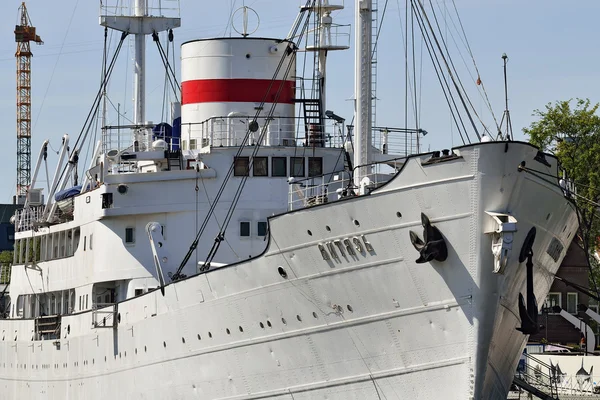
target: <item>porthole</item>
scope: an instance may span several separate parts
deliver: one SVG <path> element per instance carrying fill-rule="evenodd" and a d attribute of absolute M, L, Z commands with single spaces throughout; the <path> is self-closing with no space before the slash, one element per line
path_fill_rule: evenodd
<path fill-rule="evenodd" d="M 166 342 L 163 342 L 163 347 L 166 348 L 167 344 L 166 346 Z"/>
<path fill-rule="evenodd" d="M 212 338 L 212 333 L 210 332 L 208 332 L 209 338 Z"/>
<path fill-rule="evenodd" d="M 201 335 L 199 334 L 197 334 L 197 339 L 200 340 L 201 340 Z"/>
<path fill-rule="evenodd" d="M 229 336 L 230 332 L 229 328 L 228 327 L 226 330 L 226 332 Z"/>
<path fill-rule="evenodd" d="M 271 328 L 272 326 L 271 322 L 268 320 L 267 321 L 267 326 Z"/>
<path fill-rule="evenodd" d="M 353 312 L 353 309 L 351 305 L 347 305 L 347 307 L 348 311 Z"/>
<path fill-rule="evenodd" d="M 126 350 L 124 353 L 125 358 L 127 355 Z"/>
<path fill-rule="evenodd" d="M 121 321 L 121 315 L 119 312 L 117 315 L 117 320 L 119 324 Z"/>
<path fill-rule="evenodd" d="M 360 226 L 360 224 L 358 220 L 354 220 L 354 224 L 357 226 Z"/>
<path fill-rule="evenodd" d="M 308 235 L 311 236 L 312 236 L 312 234 L 311 230 L 307 230 Z"/>
<path fill-rule="evenodd" d="M 70 323 L 67 327 L 67 334 L 70 334 Z"/>
<path fill-rule="evenodd" d="M 302 319 L 300 315 L 297 315 L 297 320 L 300 322 L 302 322 Z"/>
<path fill-rule="evenodd" d="M 259 326 L 263 329 L 264 329 L 264 325 L 261 321 L 259 324 Z"/>
<path fill-rule="evenodd" d="M 278 266 L 278 271 L 281 277 L 284 277 L 282 278 L 287 279 L 287 275 L 288 276 L 286 271 L 280 266 L 279 268 Z"/>
<path fill-rule="evenodd" d="M 185 339 L 183 336 L 181 339 L 183 344 L 185 344 Z"/>
<path fill-rule="evenodd" d="M 550 219 L 551 214 L 549 212 L 546 217 L 546 221 Z"/>
<path fill-rule="evenodd" d="M 144 346 L 144 351 L 147 352 L 147 348 L 148 347 Z"/>
<path fill-rule="evenodd" d="M 285 325 L 287 325 L 287 322 L 285 318 L 282 318 L 282 323 Z"/>
<path fill-rule="evenodd" d="M 326 228 L 326 229 L 329 233 L 331 230 L 330 226 L 327 225 Z"/>
<path fill-rule="evenodd" d="M 396 216 L 399 218 L 402 218 L 402 214 L 400 212 L 396 212 Z"/>
<path fill-rule="evenodd" d="M 312 313 L 312 314 L 315 319 L 319 318 L 318 317 L 317 313 L 315 312 Z"/>
<path fill-rule="evenodd" d="M 239 330 L 240 332 L 244 332 L 244 331 L 242 326 L 239 326 Z"/>

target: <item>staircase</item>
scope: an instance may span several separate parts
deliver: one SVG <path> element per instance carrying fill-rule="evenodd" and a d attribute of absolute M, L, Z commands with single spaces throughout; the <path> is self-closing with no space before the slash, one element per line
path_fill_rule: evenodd
<path fill-rule="evenodd" d="M 558 400 L 558 395 L 557 380 L 555 374 L 552 370 L 552 367 L 548 365 L 528 354 L 525 354 L 525 363 L 521 364 L 515 375 L 513 382 L 516 386 L 529 393 L 543 400 Z M 536 364 L 535 369 L 531 364 Z"/>
<path fill-rule="evenodd" d="M 165 152 L 165 156 L 167 159 L 168 169 L 169 171 L 174 170 L 181 170 L 182 168 L 182 155 L 181 150 L 166 150 Z"/>
<path fill-rule="evenodd" d="M 312 147 L 324 147 L 324 140 L 323 117 L 320 97 L 315 99 L 304 99 L 300 101 L 303 103 L 303 110 L 305 125 L 305 129 L 307 142 L 307 146 Z"/>

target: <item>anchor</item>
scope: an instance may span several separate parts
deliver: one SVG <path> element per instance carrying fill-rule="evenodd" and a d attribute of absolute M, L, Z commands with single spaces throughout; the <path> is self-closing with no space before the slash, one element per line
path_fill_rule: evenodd
<path fill-rule="evenodd" d="M 438 228 L 432 225 L 428 217 L 423 213 L 421 213 L 421 220 L 423 228 L 423 235 L 424 241 L 420 239 L 416 233 L 412 231 L 409 232 L 411 242 L 415 248 L 420 253 L 420 257 L 416 261 L 416 263 L 425 263 L 434 260 L 442 262 L 446 260 L 448 255 L 447 247 L 443 236 Z"/>
<path fill-rule="evenodd" d="M 526 237 L 520 252 L 519 259 L 519 264 L 526 260 L 527 276 L 526 288 L 527 292 L 527 307 L 522 293 L 519 294 L 519 315 L 521 319 L 521 327 L 516 329 L 527 335 L 535 334 L 539 331 L 538 318 L 538 311 L 537 302 L 535 298 L 533 287 L 533 251 L 532 249 L 536 234 L 536 228 L 532 226 Z"/>

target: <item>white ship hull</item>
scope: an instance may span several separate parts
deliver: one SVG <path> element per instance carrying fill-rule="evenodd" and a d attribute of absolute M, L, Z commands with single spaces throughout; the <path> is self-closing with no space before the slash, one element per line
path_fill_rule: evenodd
<path fill-rule="evenodd" d="M 0 387 L 3 399 L 301 399 L 505 399 L 527 336 L 516 330 L 521 324 L 518 307 L 519 292 L 526 296 L 526 270 L 517 257 L 527 233 L 534 225 L 538 231 L 534 246 L 534 289 L 538 304 L 542 304 L 578 224 L 574 210 L 553 179 L 517 171 L 520 163 L 545 173 L 556 174 L 556 161 L 548 158 L 551 168 L 533 160 L 538 150 L 522 143 L 488 143 L 456 149 L 457 159 L 424 165 L 431 155 L 412 157 L 392 181 L 371 194 L 284 214 L 270 219 L 267 250 L 260 256 L 167 285 L 164 296 L 158 290 L 118 303 L 116 328 L 93 328 L 94 311 L 62 316 L 60 341 L 33 341 L 34 319 L 0 320 Z M 409 229 L 422 236 L 420 214 L 425 213 L 444 235 L 449 255 L 444 262 L 414 263 L 418 256 L 409 239 Z M 486 211 L 509 214 L 518 220 L 511 253 L 503 273 L 494 273 L 492 239 L 487 227 L 494 223 Z M 326 242 L 358 238 L 361 249 L 332 258 Z M 547 252 L 553 239 L 563 245 L 556 259 Z M 318 245 L 322 243 L 330 259 L 325 260 Z M 186 243 L 192 238 L 177 238 Z"/>

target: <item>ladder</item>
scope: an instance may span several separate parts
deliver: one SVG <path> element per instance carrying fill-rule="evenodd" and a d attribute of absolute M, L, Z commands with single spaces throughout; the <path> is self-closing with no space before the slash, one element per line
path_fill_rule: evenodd
<path fill-rule="evenodd" d="M 377 96 L 376 98 L 377 88 L 377 36 L 380 23 L 378 13 L 378 0 L 372 0 L 372 32 L 371 47 L 372 45 L 370 66 L 371 68 L 371 90 L 372 94 L 371 115 L 371 127 L 376 126 L 376 112 Z"/>
<path fill-rule="evenodd" d="M 169 171 L 174 170 L 181 170 L 182 168 L 182 155 L 181 150 L 165 150 L 165 156 L 167 159 L 167 163 L 168 169 Z"/>

